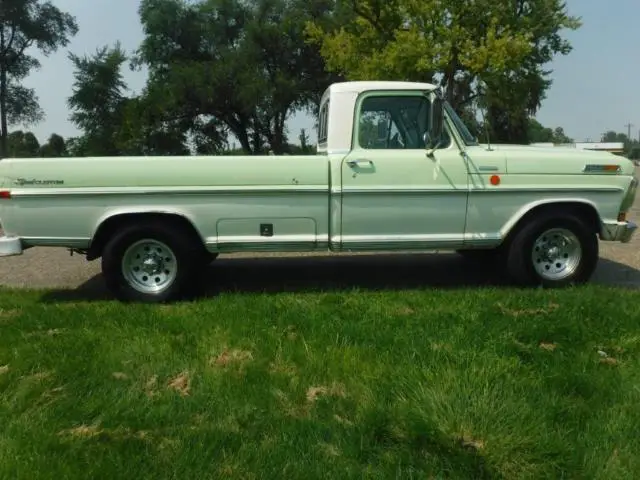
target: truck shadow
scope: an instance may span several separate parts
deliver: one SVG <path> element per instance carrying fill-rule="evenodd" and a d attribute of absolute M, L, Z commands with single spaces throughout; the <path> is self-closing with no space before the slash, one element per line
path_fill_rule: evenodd
<path fill-rule="evenodd" d="M 478 287 L 509 287 L 503 276 L 493 265 L 469 261 L 455 254 L 420 253 L 416 254 L 373 254 L 346 256 L 314 256 L 239 258 L 219 258 L 208 269 L 204 279 L 202 297 L 214 297 L 221 293 L 265 293 L 331 291 L 340 291 L 353 289 L 372 290 L 399 290 L 433 288 L 459 289 Z M 47 292 L 41 298 L 42 302 L 89 301 L 110 300 L 111 296 L 107 292 L 101 275 L 97 275 L 75 289 L 60 289 Z M 594 283 L 640 288 L 640 271 L 625 265 L 602 258 L 593 279 Z"/>

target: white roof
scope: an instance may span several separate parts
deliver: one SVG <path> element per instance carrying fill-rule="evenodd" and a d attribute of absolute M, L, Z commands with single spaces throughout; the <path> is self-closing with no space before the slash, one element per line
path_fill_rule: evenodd
<path fill-rule="evenodd" d="M 579 148 L 585 148 L 606 149 L 624 149 L 624 142 L 577 142 L 576 145 Z"/>
<path fill-rule="evenodd" d="M 360 92 L 366 90 L 388 90 L 392 89 L 399 90 L 413 90 L 417 89 L 424 90 L 432 90 L 438 87 L 430 83 L 416 82 L 394 81 L 350 81 L 348 82 L 340 82 L 332 84 L 328 89 L 332 92 L 338 93 L 343 92 Z"/>

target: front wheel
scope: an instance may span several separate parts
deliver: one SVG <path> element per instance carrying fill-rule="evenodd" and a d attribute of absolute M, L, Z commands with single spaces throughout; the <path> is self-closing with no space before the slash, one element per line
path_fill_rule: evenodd
<path fill-rule="evenodd" d="M 598 262 L 599 250 L 598 240 L 595 232 L 586 222 L 576 216 L 568 215 L 542 215 L 532 220 L 517 232 L 509 246 L 508 261 L 508 273 L 516 283 L 523 285 L 539 285 L 547 287 L 559 287 L 586 283 L 594 272 Z"/>
<path fill-rule="evenodd" d="M 119 300 L 152 303 L 173 301 L 193 293 L 199 270 L 202 266 L 197 253 L 199 247 L 185 231 L 179 228 L 172 228 L 159 222 L 150 222 L 146 224 L 132 225 L 125 228 L 112 237 L 105 247 L 102 257 L 102 271 L 108 288 Z"/>

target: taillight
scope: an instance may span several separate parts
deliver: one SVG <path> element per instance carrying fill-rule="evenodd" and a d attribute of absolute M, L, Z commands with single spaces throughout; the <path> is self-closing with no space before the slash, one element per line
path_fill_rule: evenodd
<path fill-rule="evenodd" d="M 7 190 L 0 190 L 0 199 L 10 199 L 11 197 L 11 191 Z"/>

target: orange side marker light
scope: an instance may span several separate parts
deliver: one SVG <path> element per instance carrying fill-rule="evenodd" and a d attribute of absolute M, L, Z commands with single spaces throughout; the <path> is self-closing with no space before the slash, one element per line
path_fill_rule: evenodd
<path fill-rule="evenodd" d="M 499 176 L 497 175 L 492 175 L 490 178 L 490 183 L 495 186 L 499 185 L 501 180 Z"/>

